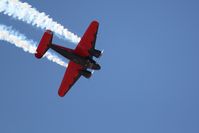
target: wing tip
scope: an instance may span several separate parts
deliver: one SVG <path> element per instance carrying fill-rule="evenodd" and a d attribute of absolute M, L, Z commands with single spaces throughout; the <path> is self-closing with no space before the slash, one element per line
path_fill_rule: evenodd
<path fill-rule="evenodd" d="M 66 92 L 60 91 L 58 91 L 58 95 L 61 97 L 64 97 L 66 94 Z"/>
<path fill-rule="evenodd" d="M 99 23 L 97 20 L 93 20 L 92 23 L 92 25 L 97 25 L 98 27 Z"/>

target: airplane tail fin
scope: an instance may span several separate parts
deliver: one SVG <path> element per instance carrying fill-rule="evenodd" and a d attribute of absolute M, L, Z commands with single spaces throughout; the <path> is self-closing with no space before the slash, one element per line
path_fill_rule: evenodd
<path fill-rule="evenodd" d="M 49 48 L 52 43 L 53 33 L 52 31 L 48 30 L 46 30 L 46 31 L 42 37 L 36 51 L 35 56 L 35 57 L 40 59 L 40 58 L 44 57 L 43 56 Z"/>

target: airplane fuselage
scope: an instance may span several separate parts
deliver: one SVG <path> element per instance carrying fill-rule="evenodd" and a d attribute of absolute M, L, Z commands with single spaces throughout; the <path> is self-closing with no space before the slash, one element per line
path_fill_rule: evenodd
<path fill-rule="evenodd" d="M 99 64 L 95 63 L 97 62 L 92 59 L 93 58 L 88 57 L 86 58 L 79 55 L 75 53 L 74 54 L 74 50 L 60 46 L 53 44 L 51 44 L 50 47 L 51 48 L 55 51 L 58 52 L 58 53 L 71 61 L 76 62 L 74 63 L 79 64 L 85 68 L 87 68 L 95 70 L 99 70 L 101 68 Z"/>

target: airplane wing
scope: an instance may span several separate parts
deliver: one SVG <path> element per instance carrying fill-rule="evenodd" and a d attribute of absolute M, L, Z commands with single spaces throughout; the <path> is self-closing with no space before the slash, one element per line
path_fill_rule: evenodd
<path fill-rule="evenodd" d="M 67 68 L 65 73 L 61 84 L 58 92 L 59 96 L 64 97 L 62 96 L 66 96 L 65 95 L 73 85 L 79 78 L 82 75 L 78 72 L 81 70 L 83 70 L 83 67 L 82 66 L 71 61 L 70 61 Z"/>
<path fill-rule="evenodd" d="M 98 27 L 99 27 L 99 23 L 97 21 L 93 21 L 89 26 L 81 39 L 78 45 L 75 49 L 74 52 L 84 57 L 86 57 L 90 56 L 89 50 L 92 49 L 94 49 L 97 35 Z"/>
<path fill-rule="evenodd" d="M 96 21 L 91 22 L 91 23 L 86 31 L 83 36 L 77 47 L 75 48 L 74 52 L 83 57 L 87 57 L 91 56 L 89 52 L 89 50 L 94 49 L 95 45 L 96 37 L 98 29 L 99 23 Z M 79 78 L 81 76 L 80 71 L 85 69 L 82 66 L 71 61 L 70 60 L 68 67 L 66 71 L 60 87 L 58 92 L 59 96 L 63 97 L 69 90 L 72 86 Z"/>

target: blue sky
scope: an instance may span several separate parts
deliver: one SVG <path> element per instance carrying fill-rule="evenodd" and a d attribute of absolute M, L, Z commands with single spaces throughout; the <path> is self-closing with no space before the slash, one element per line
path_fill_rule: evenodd
<path fill-rule="evenodd" d="M 199 96 L 198 98 L 199 90 L 199 63 L 198 59 L 199 55 L 199 27 L 198 8 L 199 2 L 195 0 L 153 0 L 149 1 L 145 0 L 138 0 L 108 1 L 104 0 L 96 1 L 91 0 L 77 1 L 79 0 L 39 1 L 27 0 L 27 2 L 40 11 L 43 11 L 51 17 L 66 27 L 71 31 L 81 36 L 91 21 L 97 19 L 100 24 L 96 46 L 97 49 L 104 49 L 105 51 L 103 56 L 99 61 L 102 67 L 101 71 L 96 71 L 91 79 L 88 80 L 82 77 L 64 98 L 60 98 L 57 94 L 65 69 L 62 67 L 45 59 L 38 60 L 31 54 L 26 53 L 12 45 L 6 42 L 0 41 L 0 54 L 1 60 L 0 79 L 1 83 L 0 88 L 0 132 L 5 133 L 38 133 L 42 132 L 55 133 L 67 133 L 65 132 L 77 133 L 81 132 L 86 133 L 106 133 L 110 132 L 119 133 L 123 132 L 128 133 L 195 133 L 199 133 Z M 4 15 L 0 13 L 0 23 L 11 26 L 35 41 L 39 41 L 44 31 Z M 75 47 L 75 45 L 55 37 L 53 41 L 67 47 Z"/>

